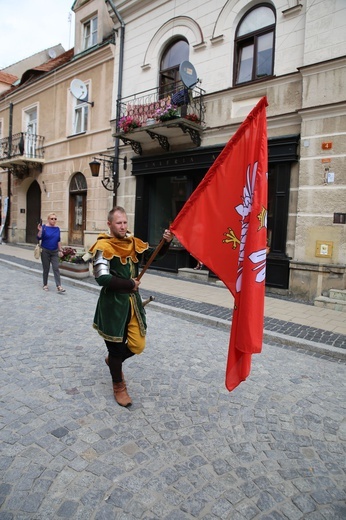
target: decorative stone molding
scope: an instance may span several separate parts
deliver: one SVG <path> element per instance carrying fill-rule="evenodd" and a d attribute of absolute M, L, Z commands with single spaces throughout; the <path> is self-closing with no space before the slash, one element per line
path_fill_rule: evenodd
<path fill-rule="evenodd" d="M 302 4 L 298 4 L 282 11 L 283 16 L 288 16 L 292 15 L 299 14 L 303 7 L 303 5 Z"/>
<path fill-rule="evenodd" d="M 210 40 L 212 45 L 217 44 L 223 42 L 224 38 L 224 36 L 225 35 L 221 34 L 218 36 L 212 37 Z"/>

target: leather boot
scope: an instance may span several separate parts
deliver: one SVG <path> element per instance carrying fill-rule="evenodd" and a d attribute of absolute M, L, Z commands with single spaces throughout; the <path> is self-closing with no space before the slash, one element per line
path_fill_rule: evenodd
<path fill-rule="evenodd" d="M 108 355 L 105 359 L 105 363 L 106 363 L 108 367 L 109 365 L 109 357 Z M 126 383 L 124 378 L 124 374 L 125 373 L 121 372 L 122 378 L 123 383 L 126 385 Z"/>
<path fill-rule="evenodd" d="M 117 402 L 120 406 L 129 407 L 132 403 L 132 401 L 130 397 L 127 392 L 126 386 L 123 381 L 119 383 L 113 383 L 113 387 L 114 397 Z"/>

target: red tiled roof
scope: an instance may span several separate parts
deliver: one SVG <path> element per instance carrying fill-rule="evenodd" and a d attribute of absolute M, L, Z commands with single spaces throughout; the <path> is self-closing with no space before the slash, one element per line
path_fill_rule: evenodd
<path fill-rule="evenodd" d="M 0 69 L 0 83 L 6 83 L 4 84 L 12 85 L 18 79 L 17 76 L 4 72 L 3 73 Z"/>
<path fill-rule="evenodd" d="M 26 82 L 41 75 L 42 73 L 49 72 L 53 70 L 70 61 L 74 54 L 74 49 L 72 48 L 59 56 L 48 61 L 47 62 L 26 71 L 24 73 L 21 78 L 20 85 L 22 85 Z"/>
<path fill-rule="evenodd" d="M 31 70 L 35 70 L 47 72 L 54 69 L 67 62 L 72 58 L 74 53 L 74 49 L 72 48 L 59 56 L 55 58 L 51 59 L 45 63 L 36 67 Z"/>

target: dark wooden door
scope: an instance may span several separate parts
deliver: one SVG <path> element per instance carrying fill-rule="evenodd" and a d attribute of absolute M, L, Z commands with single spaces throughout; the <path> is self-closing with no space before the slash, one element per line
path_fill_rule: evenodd
<path fill-rule="evenodd" d="M 86 193 L 70 193 L 69 230 L 69 244 L 79 246 L 83 246 L 86 217 Z"/>
<path fill-rule="evenodd" d="M 276 287 L 282 289 L 287 289 L 289 282 L 289 259 L 286 253 L 286 247 L 288 216 L 289 197 L 290 189 L 290 163 L 277 163 L 269 165 L 268 180 L 268 241 L 270 248 L 270 252 L 267 259 L 266 285 L 270 287 Z"/>
<path fill-rule="evenodd" d="M 39 221 L 41 217 L 41 190 L 39 184 L 35 180 L 30 186 L 27 192 L 26 215 L 26 243 L 37 243 L 36 235 L 37 237 L 37 226 Z"/>
<path fill-rule="evenodd" d="M 87 192 L 87 185 L 85 177 L 81 172 L 77 172 L 72 178 L 70 183 L 69 198 L 69 231 L 68 236 L 69 244 L 76 246 L 84 246 L 84 232 L 86 228 L 86 214 Z"/>

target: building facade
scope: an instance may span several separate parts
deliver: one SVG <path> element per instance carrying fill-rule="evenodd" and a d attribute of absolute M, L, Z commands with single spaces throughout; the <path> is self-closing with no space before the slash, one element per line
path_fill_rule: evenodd
<path fill-rule="evenodd" d="M 267 287 L 279 291 L 287 290 L 309 300 L 332 287 L 345 288 L 346 237 L 345 232 L 345 134 L 346 110 L 344 86 L 346 43 L 343 36 L 346 20 L 346 6 L 334 1 L 289 1 L 261 2 L 240 0 L 220 1 L 211 2 L 178 1 L 166 2 L 113 2 L 121 15 L 125 30 L 122 106 L 124 114 L 138 114 L 138 105 L 142 103 L 144 111 L 152 101 L 151 89 L 158 88 L 160 100 L 164 97 L 167 78 L 173 82 L 179 78 L 176 71 L 183 60 L 188 60 L 197 72 L 198 81 L 191 94 L 197 99 L 202 95 L 202 114 L 200 142 L 182 142 L 182 132 L 173 121 L 172 128 L 152 127 L 153 132 L 168 138 L 169 148 L 165 149 L 159 138 L 149 139 L 146 124 L 121 138 L 120 152 L 131 158 L 132 166 L 121 180 L 117 199 L 130 209 L 137 230 L 151 242 L 157 243 L 161 228 L 174 217 L 221 150 L 259 99 L 265 95 L 268 100 L 269 193 L 268 218 L 268 236 L 270 248 L 267 265 Z M 176 243 L 160 267 L 174 270 L 193 265 L 194 260 Z M 119 21 L 113 16 L 115 27 L 120 27 Z"/>
<path fill-rule="evenodd" d="M 76 27 L 74 48 L 46 61 L 24 71 L 15 85 L 0 95 L 0 156 L 2 201 L 9 199 L 8 217 L 4 232 L 7 241 L 17 243 L 35 243 L 39 218 L 45 220 L 48 213 L 55 211 L 62 234 L 62 242 L 82 248 L 93 241 L 100 229 L 105 229 L 106 213 L 112 203 L 112 192 L 104 189 L 101 183 L 91 175 L 89 163 L 101 153 L 110 154 L 114 148 L 114 139 L 111 133 L 110 122 L 112 110 L 114 68 L 114 37 L 113 24 L 103 1 L 74 3 Z"/>
<path fill-rule="evenodd" d="M 268 238 L 270 249 L 267 265 L 267 290 L 290 292 L 309 301 L 331 288 L 345 289 L 346 229 L 346 161 L 346 99 L 344 86 L 346 73 L 346 4 L 337 0 L 276 0 L 265 2 L 241 0 L 152 0 L 109 0 L 76 1 L 73 6 L 76 17 L 76 42 L 72 60 L 0 98 L 0 120 L 3 130 L 9 123 L 9 103 L 13 103 L 13 126 L 25 132 L 27 112 L 39 101 L 39 130 L 45 138 L 45 158 L 21 180 L 8 160 L 2 160 L 2 192 L 11 191 L 8 241 L 32 241 L 28 228 L 30 190 L 35 186 L 42 215 L 54 209 L 58 215 L 65 243 L 87 247 L 94 241 L 95 234 L 104 229 L 105 215 L 112 204 L 118 203 L 127 209 L 132 230 L 153 245 L 157 244 L 164 228 L 172 221 L 225 145 L 260 98 L 266 95 L 269 105 L 267 109 L 269 162 L 268 221 Z M 170 252 L 156 267 L 176 272 L 180 267 L 191 267 L 195 262 L 176 239 Z M 70 91 L 73 79 L 80 80 L 89 90 L 82 107 Z M 104 170 L 98 179 L 91 176 L 89 164 L 96 155 Z"/>

